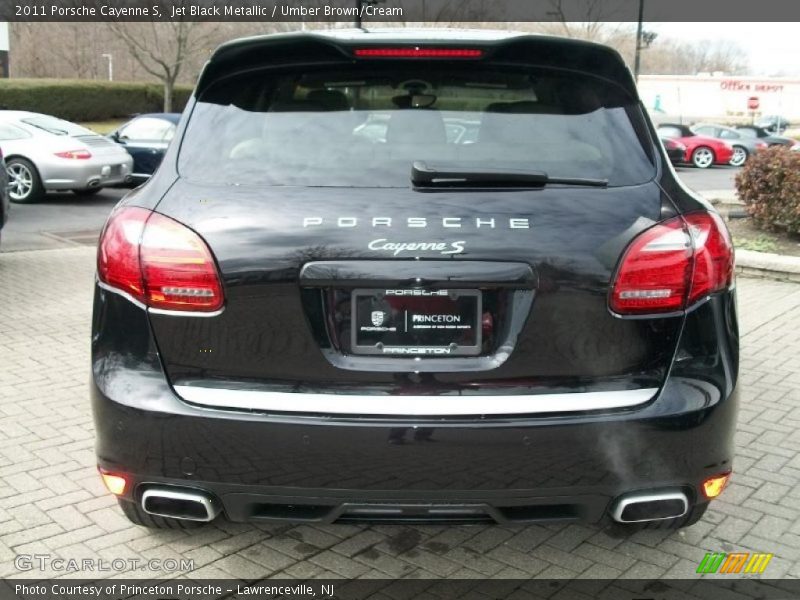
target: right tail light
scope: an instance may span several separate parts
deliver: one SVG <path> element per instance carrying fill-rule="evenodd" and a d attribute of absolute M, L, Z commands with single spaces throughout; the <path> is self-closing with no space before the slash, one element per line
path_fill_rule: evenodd
<path fill-rule="evenodd" d="M 160 214 L 139 207 L 125 207 L 112 214 L 99 241 L 97 269 L 99 279 L 108 286 L 123 292 L 152 308 L 177 311 L 211 312 L 220 309 L 224 304 L 223 288 L 214 260 L 208 247 L 198 234 L 176 221 Z"/>
<path fill-rule="evenodd" d="M 697 212 L 670 219 L 654 226 L 637 236 L 626 249 L 613 282 L 609 300 L 610 309 L 618 315 L 643 315 L 676 312 L 685 310 L 711 294 L 729 288 L 733 283 L 734 261 L 733 247 L 726 227 L 717 213 Z"/>

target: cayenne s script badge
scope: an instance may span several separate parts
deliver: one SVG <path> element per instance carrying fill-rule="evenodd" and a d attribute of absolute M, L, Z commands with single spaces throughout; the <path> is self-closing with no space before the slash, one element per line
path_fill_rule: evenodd
<path fill-rule="evenodd" d="M 395 257 L 405 251 L 437 251 L 444 255 L 459 254 L 464 252 L 466 242 L 463 240 L 448 242 L 392 242 L 384 238 L 381 238 L 370 241 L 367 247 L 371 250 L 380 251 L 391 251 Z"/>

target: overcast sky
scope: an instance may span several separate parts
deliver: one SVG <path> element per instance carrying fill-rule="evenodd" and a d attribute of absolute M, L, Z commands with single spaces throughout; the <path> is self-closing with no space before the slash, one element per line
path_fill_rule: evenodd
<path fill-rule="evenodd" d="M 684 38 L 692 40 L 702 40 L 731 39 L 740 45 L 749 55 L 750 66 L 754 75 L 773 75 L 800 76 L 800 23 L 645 23 L 645 29 L 657 32 L 665 37 Z"/>

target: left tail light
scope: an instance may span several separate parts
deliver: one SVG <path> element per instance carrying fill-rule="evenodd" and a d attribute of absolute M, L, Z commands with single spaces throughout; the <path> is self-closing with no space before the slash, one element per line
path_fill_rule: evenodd
<path fill-rule="evenodd" d="M 97 265 L 99 279 L 109 286 L 126 293 L 152 308 L 180 311 L 213 312 L 222 308 L 224 301 L 223 289 L 215 261 L 208 247 L 199 235 L 187 227 L 163 215 L 139 207 L 125 207 L 112 214 L 103 232 L 99 243 Z"/>

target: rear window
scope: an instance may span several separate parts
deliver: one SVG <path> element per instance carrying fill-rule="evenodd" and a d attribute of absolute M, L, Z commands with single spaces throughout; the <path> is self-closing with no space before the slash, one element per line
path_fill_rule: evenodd
<path fill-rule="evenodd" d="M 96 136 L 97 134 L 92 131 L 67 121 L 53 117 L 42 115 L 20 119 L 22 122 L 38 129 L 46 131 L 55 135 L 68 136 L 80 136 L 89 135 Z"/>
<path fill-rule="evenodd" d="M 291 186 L 409 187 L 412 162 L 419 161 L 463 167 L 523 168 L 544 171 L 550 176 L 607 179 L 612 187 L 646 182 L 655 174 L 638 105 L 616 86 L 591 77 L 549 70 L 504 68 L 462 63 L 444 66 L 421 62 L 413 64 L 356 64 L 344 68 L 306 71 L 270 70 L 225 78 L 211 85 L 198 99 L 181 145 L 178 169 L 184 177 L 199 182 Z"/>

